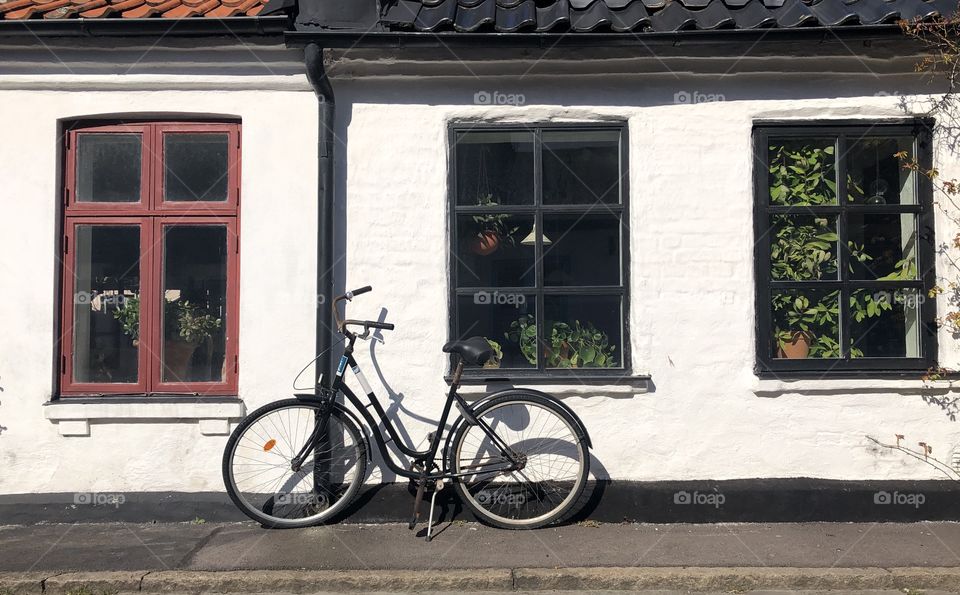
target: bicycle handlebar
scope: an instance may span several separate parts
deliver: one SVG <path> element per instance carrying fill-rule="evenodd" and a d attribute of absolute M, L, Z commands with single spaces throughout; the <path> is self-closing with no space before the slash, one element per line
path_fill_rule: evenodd
<path fill-rule="evenodd" d="M 372 291 L 372 287 L 368 285 L 348 292 L 335 298 L 332 305 L 333 314 L 335 319 L 338 332 L 344 333 L 346 325 L 363 325 L 365 332 L 372 328 L 384 330 L 394 330 L 395 324 L 376 321 L 345 320 L 340 317 L 338 305 L 342 300 L 350 301 L 355 297 Z"/>

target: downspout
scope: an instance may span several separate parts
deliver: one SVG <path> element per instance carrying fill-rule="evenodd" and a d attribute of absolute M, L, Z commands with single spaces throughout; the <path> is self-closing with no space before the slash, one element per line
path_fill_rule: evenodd
<path fill-rule="evenodd" d="M 329 388 L 332 380 L 332 365 L 331 354 L 327 353 L 331 348 L 334 330 L 331 309 L 334 297 L 333 235 L 334 231 L 334 142 L 335 100 L 334 93 L 324 66 L 323 49 L 316 42 L 305 45 L 304 54 L 307 77 L 318 99 L 318 167 L 317 266 L 316 354 L 327 354 L 319 358 L 316 367 L 315 389 L 319 398 L 322 388 Z"/>

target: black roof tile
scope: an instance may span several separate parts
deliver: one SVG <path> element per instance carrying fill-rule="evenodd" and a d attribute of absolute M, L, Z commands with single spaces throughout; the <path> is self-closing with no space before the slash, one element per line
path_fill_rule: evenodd
<path fill-rule="evenodd" d="M 474 32 L 561 32 L 565 31 L 668 32 L 730 28 L 751 29 L 762 27 L 791 28 L 809 26 L 829 27 L 886 24 L 901 19 L 929 18 L 938 15 L 951 15 L 958 10 L 957 0 L 379 0 L 381 4 L 380 22 L 386 29 L 431 32 L 451 31 Z"/>

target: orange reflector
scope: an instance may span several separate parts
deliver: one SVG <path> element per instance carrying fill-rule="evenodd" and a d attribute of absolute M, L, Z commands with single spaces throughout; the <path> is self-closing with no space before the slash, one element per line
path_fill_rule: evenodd
<path fill-rule="evenodd" d="M 265 451 L 269 451 L 275 446 L 277 441 L 275 439 L 271 439 L 264 445 L 263 450 Z"/>

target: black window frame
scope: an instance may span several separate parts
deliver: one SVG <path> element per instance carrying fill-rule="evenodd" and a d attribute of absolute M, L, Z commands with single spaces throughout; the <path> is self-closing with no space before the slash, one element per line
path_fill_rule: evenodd
<path fill-rule="evenodd" d="M 760 378 L 919 377 L 922 372 L 936 367 L 938 355 L 936 314 L 936 300 L 926 293 L 936 285 L 935 225 L 932 180 L 917 172 L 917 204 L 851 205 L 843 199 L 847 194 L 846 172 L 847 166 L 846 152 L 851 141 L 870 136 L 912 136 L 914 155 L 920 167 L 927 171 L 932 168 L 932 123 L 925 120 L 896 121 L 790 122 L 772 122 L 754 125 L 753 131 L 754 177 L 754 206 L 756 342 L 755 374 Z M 870 289 L 917 289 L 924 298 L 920 306 L 920 358 L 850 358 L 848 345 L 851 322 L 849 298 L 851 290 Z M 840 342 L 845 356 L 840 359 L 790 359 L 773 357 L 773 326 L 770 297 L 774 289 L 814 288 L 840 289 Z M 823 138 L 824 136 L 837 137 L 835 169 L 838 201 L 836 205 L 818 207 L 774 206 L 770 203 L 767 165 L 769 137 Z M 849 211 L 870 214 L 917 214 L 918 279 L 911 281 L 851 280 L 846 245 Z M 799 211 L 836 215 L 837 219 L 839 280 L 833 281 L 776 281 L 771 278 L 771 262 L 769 216 Z"/>
<path fill-rule="evenodd" d="M 449 338 L 460 338 L 458 330 L 458 296 L 484 291 L 513 292 L 536 296 L 536 322 L 539 333 L 544 327 L 544 295 L 596 296 L 620 296 L 622 318 L 620 351 L 622 366 L 607 368 L 546 368 L 544 358 L 540 357 L 535 369 L 512 369 L 466 368 L 463 375 L 463 383 L 478 383 L 519 379 L 530 381 L 608 381 L 632 377 L 632 364 L 630 344 L 630 303 L 629 146 L 629 134 L 627 121 L 604 122 L 527 122 L 523 123 L 465 122 L 451 122 L 448 126 L 448 169 L 447 190 L 448 220 Z M 573 205 L 543 205 L 542 133 L 548 130 L 579 130 L 617 130 L 620 134 L 620 200 L 618 204 L 603 204 L 599 207 L 608 213 L 619 214 L 621 229 L 621 281 L 620 286 L 544 287 L 542 233 L 538 234 L 535 248 L 536 284 L 531 287 L 458 287 L 456 250 L 459 245 L 457 218 L 459 214 L 483 211 L 484 207 L 457 204 L 457 179 L 456 138 L 459 133 L 476 131 L 533 133 L 534 143 L 534 200 L 532 205 L 501 205 L 496 211 L 532 215 L 536 229 L 543 230 L 543 214 L 581 213 L 597 206 Z"/>

